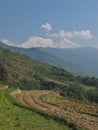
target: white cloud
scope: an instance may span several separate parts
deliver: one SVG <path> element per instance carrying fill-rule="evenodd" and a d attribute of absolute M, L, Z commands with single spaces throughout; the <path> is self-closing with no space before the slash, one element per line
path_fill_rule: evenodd
<path fill-rule="evenodd" d="M 69 39 L 74 38 L 87 39 L 91 39 L 93 36 L 89 30 L 78 31 L 68 32 L 70 31 L 65 32 L 64 30 L 61 30 L 58 34 L 54 33 L 53 34 L 49 34 L 50 37 L 58 38 L 56 37 L 60 38 L 64 38 L 62 39 L 67 38 Z"/>
<path fill-rule="evenodd" d="M 15 47 L 19 45 L 14 45 L 16 44 L 11 41 L 6 39 L 2 39 L 2 42 L 7 45 L 10 46 L 15 46 Z"/>
<path fill-rule="evenodd" d="M 82 46 L 80 45 L 75 43 L 70 40 L 66 39 L 63 40 L 59 42 L 61 43 L 58 44 L 58 48 L 78 48 Z"/>
<path fill-rule="evenodd" d="M 66 32 L 63 30 L 60 31 L 58 36 L 62 38 L 72 38 L 73 36 L 72 32 Z"/>
<path fill-rule="evenodd" d="M 48 23 L 41 25 L 40 29 L 41 28 L 48 32 L 48 31 L 52 30 L 52 27 L 50 23 Z"/>
<path fill-rule="evenodd" d="M 32 37 L 30 38 L 26 41 L 26 42 L 21 45 L 21 47 L 26 48 L 41 47 L 45 47 L 60 48 L 76 48 L 81 47 L 81 46 L 71 41 L 72 40 L 65 39 L 59 42 L 55 42 L 51 39 L 39 37 Z"/>
<path fill-rule="evenodd" d="M 58 42 L 54 42 L 52 39 L 40 37 L 30 37 L 29 39 L 20 45 L 15 45 L 14 43 L 9 41 L 10 40 L 4 39 L 3 38 L 2 42 L 10 46 L 20 47 L 24 48 L 28 48 L 41 47 L 46 48 L 44 47 L 58 48 L 76 48 L 81 47 L 81 46 L 73 42 L 72 41 L 65 38 L 62 40 Z"/>
<path fill-rule="evenodd" d="M 51 39 L 39 37 L 30 37 L 26 42 L 21 45 L 21 47 L 26 48 L 39 47 L 55 47 L 54 43 Z"/>
<path fill-rule="evenodd" d="M 54 33 L 50 34 L 45 34 L 49 37 L 54 38 L 58 38 L 58 34 Z"/>
<path fill-rule="evenodd" d="M 85 39 L 91 39 L 93 36 L 89 30 L 83 30 L 85 31 L 81 31 L 77 32 L 79 31 L 74 31 L 73 33 L 73 37 L 79 37 Z"/>

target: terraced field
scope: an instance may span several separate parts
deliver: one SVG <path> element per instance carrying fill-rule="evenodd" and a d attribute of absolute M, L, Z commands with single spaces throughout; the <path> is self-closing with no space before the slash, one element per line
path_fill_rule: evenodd
<path fill-rule="evenodd" d="M 12 99 L 9 98 L 7 94 L 8 92 L 7 88 L 3 87 L 1 88 L 0 86 L 0 130 L 73 130 L 63 124 L 61 124 L 57 122 L 52 119 L 49 119 L 45 118 L 37 113 L 28 109 L 24 108 L 26 107 L 21 107 L 18 105 L 13 104 L 13 103 Z"/>
<path fill-rule="evenodd" d="M 78 124 L 82 124 L 86 127 L 90 129 L 88 130 L 98 130 L 98 115 L 97 117 L 98 111 L 98 105 L 82 104 L 81 105 L 77 102 L 73 102 L 73 105 L 72 104 L 69 108 L 68 104 L 68 100 L 67 100 L 63 98 L 56 98 L 55 94 L 56 95 L 58 95 L 54 92 L 50 91 L 40 91 L 34 90 L 36 91 L 23 91 L 20 93 L 14 95 L 15 98 L 22 103 L 27 106 L 31 106 L 35 108 L 39 109 L 45 112 L 45 113 L 49 113 L 54 114 L 54 113 L 60 117 L 64 117 L 64 116 L 78 123 Z M 74 107 L 72 106 L 74 105 Z M 41 100 L 42 99 L 44 100 Z M 79 109 L 80 108 L 82 109 Z"/>

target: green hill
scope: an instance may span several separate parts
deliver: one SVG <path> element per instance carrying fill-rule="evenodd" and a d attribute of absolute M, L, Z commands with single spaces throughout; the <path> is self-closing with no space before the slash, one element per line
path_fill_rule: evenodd
<path fill-rule="evenodd" d="M 1 77 L 2 81 L 3 81 L 9 84 L 16 86 L 23 87 L 24 90 L 26 86 L 26 89 L 35 89 L 41 86 L 41 81 L 49 81 L 47 80 L 51 79 L 55 81 L 60 81 L 65 82 L 65 81 L 70 79 L 74 79 L 74 76 L 70 73 L 62 69 L 58 69 L 55 67 L 51 66 L 47 64 L 42 63 L 35 60 L 33 60 L 25 55 L 20 54 L 16 52 L 17 53 L 10 52 L 9 50 L 1 49 L 0 47 L 0 67 L 3 72 L 1 72 Z"/>
<path fill-rule="evenodd" d="M 72 98 L 80 100 L 87 100 L 98 103 L 98 79 L 94 78 L 96 77 L 91 78 L 87 77 L 77 77 L 66 71 L 62 69 L 59 69 L 55 67 L 51 66 L 47 64 L 42 63 L 35 60 L 33 60 L 25 55 L 20 54 L 16 52 L 17 53 L 10 52 L 9 50 L 0 48 L 0 81 L 1 83 L 9 85 L 9 86 L 18 87 L 24 90 L 38 89 L 53 90 L 58 91 L 61 95 Z"/>

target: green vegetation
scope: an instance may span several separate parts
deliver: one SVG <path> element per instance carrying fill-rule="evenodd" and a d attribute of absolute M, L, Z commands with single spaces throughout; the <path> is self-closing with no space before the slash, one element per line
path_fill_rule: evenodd
<path fill-rule="evenodd" d="M 12 101 L 7 98 L 6 94 L 6 90 L 0 90 L 0 98 L 1 96 L 0 101 L 0 130 L 32 130 L 30 129 L 35 130 L 47 130 L 45 129 L 50 130 L 71 130 L 71 129 L 62 124 L 58 123 L 52 119 L 49 118 L 47 119 L 42 116 L 41 116 L 38 114 L 30 110 L 25 108 L 26 107 L 20 107 L 12 104 Z"/>
<path fill-rule="evenodd" d="M 20 54 L 16 52 L 17 53 L 10 52 L 9 50 L 0 48 L 0 82 L 7 85 L 12 86 L 18 87 L 24 90 L 39 89 L 49 90 L 53 90 L 58 91 L 61 95 L 72 98 L 85 101 L 89 101 L 98 103 L 98 79 L 93 77 L 94 78 L 81 77 L 77 77 L 66 71 L 62 69 L 59 69 L 55 67 L 51 66 L 47 64 L 42 63 L 35 60 L 33 60 L 29 57 L 25 55 Z"/>
<path fill-rule="evenodd" d="M 60 93 L 62 96 L 69 97 L 74 99 L 86 101 L 86 102 L 89 101 L 93 102 L 98 103 L 98 89 L 92 89 L 88 90 L 79 84 L 75 83 L 77 84 L 72 84 L 66 87 L 63 87 L 61 92 L 60 90 Z"/>
<path fill-rule="evenodd" d="M 71 73 L 67 72 L 62 69 L 58 69 L 49 65 L 41 63 L 42 62 L 38 62 L 34 60 L 33 60 L 25 55 L 22 55 L 18 53 L 13 53 L 8 50 L 5 50 L 0 48 L 0 64 L 1 68 L 0 72 L 4 71 L 4 73 L 2 77 L 1 81 L 4 81 L 4 83 L 20 87 L 24 87 L 21 89 L 34 89 L 35 86 L 35 90 L 36 89 L 40 88 L 41 84 L 45 82 L 47 77 L 54 80 L 58 80 L 64 82 L 62 81 L 66 82 L 66 80 L 73 79 L 74 77 Z M 2 75 L 1 73 L 0 75 Z M 6 79 L 8 80 L 5 80 Z"/>
<path fill-rule="evenodd" d="M 95 86 L 98 88 L 98 78 L 92 77 L 87 77 L 89 76 L 83 77 L 78 76 L 78 78 L 77 76 L 78 80 L 86 85 Z"/>

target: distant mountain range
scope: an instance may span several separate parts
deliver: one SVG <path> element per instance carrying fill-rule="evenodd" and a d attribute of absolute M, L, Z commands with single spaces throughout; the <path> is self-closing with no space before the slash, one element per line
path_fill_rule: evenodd
<path fill-rule="evenodd" d="M 42 62 L 55 66 L 59 68 L 62 68 L 76 75 L 80 75 L 97 76 L 98 78 L 98 69 L 97 71 L 98 62 L 97 58 L 98 54 L 98 49 L 85 47 L 83 48 L 66 49 L 48 48 L 31 48 L 27 49 L 21 48 L 10 46 L 7 45 L 1 42 L 0 43 L 0 47 L 8 49 L 14 52 L 17 52 L 28 55 L 29 56 L 33 59 L 35 59 Z"/>
<path fill-rule="evenodd" d="M 98 77 L 98 48 L 88 47 L 80 47 L 82 48 L 67 49 L 47 48 L 43 49 L 45 48 L 41 49 L 52 54 L 56 56 L 66 62 L 67 60 L 67 62 L 76 63 L 82 66 L 84 66 L 84 68 L 86 68 L 92 72 L 92 74 Z"/>

